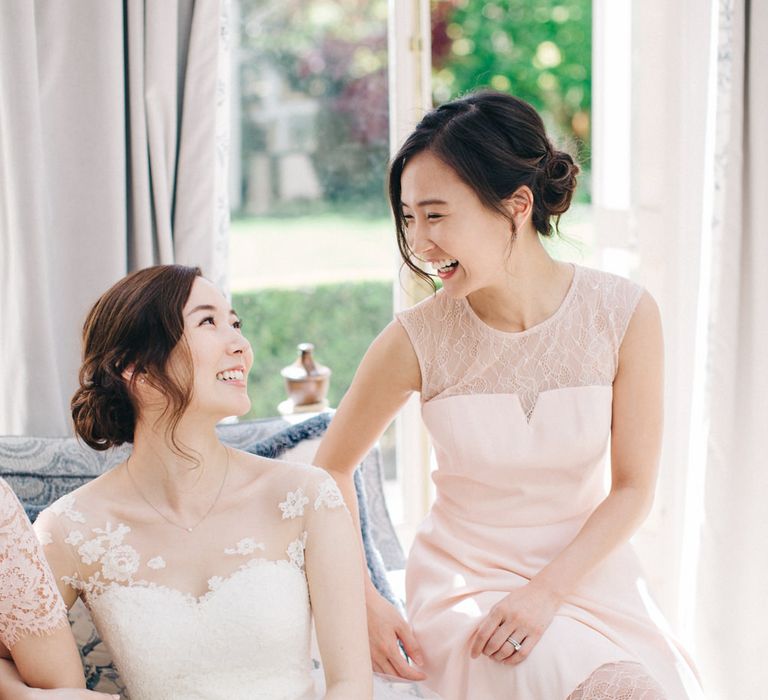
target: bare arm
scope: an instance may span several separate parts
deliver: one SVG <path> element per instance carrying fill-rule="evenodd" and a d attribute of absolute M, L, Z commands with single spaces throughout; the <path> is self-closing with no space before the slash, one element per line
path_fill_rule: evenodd
<path fill-rule="evenodd" d="M 356 550 L 356 536 L 352 518 L 342 503 L 314 507 L 310 514 L 307 528 L 306 569 L 315 627 L 326 680 L 326 700 L 364 700 L 372 697 L 372 674 L 370 658 L 367 649 L 367 632 L 363 575 Z"/>
<path fill-rule="evenodd" d="M 350 388 L 341 403 L 317 452 L 314 463 L 330 472 L 339 486 L 359 532 L 360 521 L 353 478 L 354 470 L 412 393 L 420 389 L 421 377 L 417 358 L 406 332 L 398 321 L 392 321 L 372 344 L 361 362 Z M 415 680 L 424 679 L 423 674 L 410 667 L 399 652 L 398 639 L 413 659 L 420 662 L 420 651 L 409 627 L 392 606 L 380 596 L 366 574 L 365 579 L 369 637 L 374 670 Z M 366 572 L 361 539 L 357 541 L 360 565 Z"/>
<path fill-rule="evenodd" d="M 663 423 L 663 340 L 659 310 L 652 297 L 646 292 L 639 302 L 628 328 L 620 350 L 618 371 L 613 386 L 611 442 L 611 486 L 609 494 L 586 522 L 572 543 L 534 578 L 561 598 L 574 589 L 581 579 L 618 546 L 626 542 L 647 517 L 653 502 L 661 447 Z"/>
<path fill-rule="evenodd" d="M 351 386 L 341 402 L 316 455 L 315 463 L 329 471 L 335 477 L 351 477 L 356 467 L 383 432 L 412 393 L 420 389 L 421 379 L 418 361 L 406 332 L 398 321 L 392 321 L 373 342 L 366 353 L 356 373 Z"/>
<path fill-rule="evenodd" d="M 0 700 L 119 700 L 119 696 L 94 692 L 85 689 L 83 685 L 45 689 L 30 687 L 25 684 L 13 662 L 3 657 L 0 661 Z"/>
<path fill-rule="evenodd" d="M 548 626 L 555 612 L 565 597 L 576 588 L 579 582 L 614 550 L 629 539 L 646 517 L 652 505 L 660 455 L 663 419 L 663 340 L 658 306 L 646 292 L 640 300 L 631 320 L 620 349 L 618 370 L 613 385 L 611 444 L 612 479 L 609 493 L 587 520 L 571 543 L 533 578 L 528 585 L 512 593 L 495 606 L 477 629 L 471 650 L 473 656 L 483 653 L 512 666 L 524 660 Z M 505 640 L 512 632 L 518 641 L 523 640 L 522 648 L 514 653 Z"/>
<path fill-rule="evenodd" d="M 19 675 L 32 687 L 44 689 L 59 688 L 85 688 L 85 680 L 79 655 L 69 626 L 51 632 L 43 636 L 30 635 L 22 639 L 10 649 L 10 654 L 4 658 L 12 658 Z"/>

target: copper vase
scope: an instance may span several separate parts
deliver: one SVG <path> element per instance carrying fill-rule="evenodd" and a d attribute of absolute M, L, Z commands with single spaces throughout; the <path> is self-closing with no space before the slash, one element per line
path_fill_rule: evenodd
<path fill-rule="evenodd" d="M 295 362 L 281 369 L 289 399 L 294 407 L 298 407 L 325 403 L 330 382 L 331 370 L 327 367 L 316 363 L 313 356 L 314 345 L 310 343 L 300 343 L 298 347 L 299 355 Z"/>

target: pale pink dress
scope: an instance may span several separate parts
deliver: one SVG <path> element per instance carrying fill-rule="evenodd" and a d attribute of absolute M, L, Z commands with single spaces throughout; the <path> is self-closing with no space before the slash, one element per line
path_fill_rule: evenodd
<path fill-rule="evenodd" d="M 67 612 L 37 538 L 19 500 L 6 482 L 0 478 L 0 641 L 8 650 L 25 637 L 44 635 L 68 626 Z"/>
<path fill-rule="evenodd" d="M 628 543 L 612 554 L 571 593 L 528 658 L 518 666 L 505 666 L 484 656 L 472 660 L 469 655 L 470 637 L 490 608 L 513 589 L 523 585 L 570 543 L 586 520 L 605 497 L 612 409 L 612 386 L 622 339 L 643 289 L 621 277 L 575 265 L 572 285 L 558 310 L 547 320 L 522 332 L 501 332 L 480 321 L 466 299 L 453 299 L 441 292 L 399 315 L 418 357 L 422 375 L 422 413 L 433 442 L 438 468 L 433 474 L 437 499 L 417 535 L 409 557 L 406 578 L 408 615 L 424 653 L 431 687 L 447 700 L 578 700 L 611 698 L 652 700 L 702 697 L 690 663 L 669 635 L 652 621 L 653 610 L 635 553 Z"/>

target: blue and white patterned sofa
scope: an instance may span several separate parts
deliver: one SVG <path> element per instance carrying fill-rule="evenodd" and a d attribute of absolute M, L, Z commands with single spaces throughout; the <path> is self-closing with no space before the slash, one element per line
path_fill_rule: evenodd
<path fill-rule="evenodd" d="M 31 519 L 56 499 L 125 460 L 132 448 L 128 445 L 101 452 L 94 451 L 73 438 L 20 437 L 0 436 L 0 474 L 15 490 Z M 363 539 L 372 580 L 383 595 L 399 605 L 387 580 L 387 572 L 404 568 L 404 555 L 394 530 L 384 501 L 381 458 L 378 448 L 374 448 L 364 459 L 355 475 Z M 221 439 L 229 445 L 264 456 L 298 462 L 311 462 L 320 439 L 330 421 L 330 414 L 323 413 L 293 425 L 280 417 L 220 425 L 218 429 Z M 89 688 L 127 697 L 106 645 L 101 642 L 83 604 L 79 601 L 70 612 L 70 621 L 80 649 Z"/>

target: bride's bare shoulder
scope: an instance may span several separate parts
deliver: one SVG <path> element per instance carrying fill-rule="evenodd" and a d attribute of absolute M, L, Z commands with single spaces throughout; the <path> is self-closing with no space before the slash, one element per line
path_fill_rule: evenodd
<path fill-rule="evenodd" d="M 266 491 L 275 491 L 279 492 L 301 488 L 316 487 L 325 480 L 331 478 L 328 472 L 320 468 L 307 464 L 277 459 L 266 458 L 238 450 L 233 450 L 232 463 L 236 473 L 234 480 L 235 486 L 247 489 L 257 488 Z"/>

